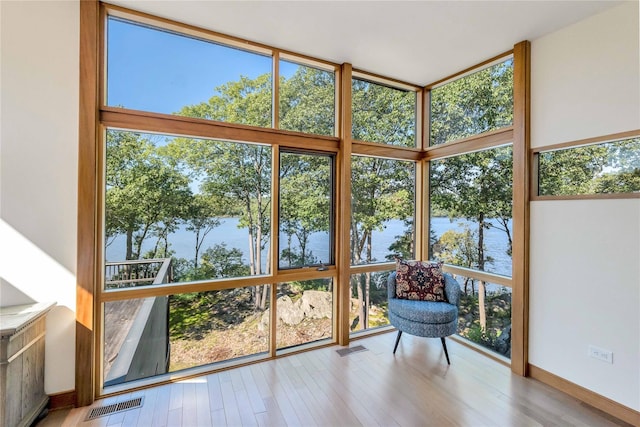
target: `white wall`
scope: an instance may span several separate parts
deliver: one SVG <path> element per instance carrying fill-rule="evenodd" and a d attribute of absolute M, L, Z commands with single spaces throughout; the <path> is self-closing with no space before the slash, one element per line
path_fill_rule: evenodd
<path fill-rule="evenodd" d="M 640 199 L 621 200 L 539 201 L 531 203 L 530 340 L 529 362 L 534 365 L 633 409 L 640 410 Z M 638 2 L 628 2 L 532 42 L 532 146 L 537 147 L 636 129 L 640 129 L 640 96 L 639 19 Z M 613 351 L 613 365 L 588 357 L 589 344 Z"/>
<path fill-rule="evenodd" d="M 58 305 L 47 317 L 45 391 L 50 394 L 74 390 L 75 372 L 75 293 L 77 202 L 78 91 L 79 35 L 79 3 L 75 1 L 20 2 L 0 1 L 0 240 L 0 306 L 55 300 Z"/>

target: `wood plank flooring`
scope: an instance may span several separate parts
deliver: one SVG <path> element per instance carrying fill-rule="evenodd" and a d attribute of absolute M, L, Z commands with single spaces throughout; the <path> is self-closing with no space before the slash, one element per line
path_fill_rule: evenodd
<path fill-rule="evenodd" d="M 508 368 L 452 340 L 447 341 L 452 365 L 447 365 L 439 339 L 429 339 L 403 335 L 396 355 L 391 354 L 396 333 L 389 333 L 354 341 L 351 346 L 362 345 L 368 350 L 351 353 L 343 357 L 337 354 L 338 346 L 324 348 L 184 381 L 96 401 L 92 406 L 50 413 L 37 427 L 62 426 L 321 426 L 622 426 L 626 424 L 537 381 L 512 375 Z M 143 407 L 84 422 L 91 408 L 122 401 L 144 395 Z"/>

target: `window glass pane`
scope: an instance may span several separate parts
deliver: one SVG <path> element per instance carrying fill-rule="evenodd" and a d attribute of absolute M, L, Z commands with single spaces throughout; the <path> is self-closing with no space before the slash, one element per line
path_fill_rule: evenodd
<path fill-rule="evenodd" d="M 367 264 L 392 261 L 396 255 L 411 259 L 414 255 L 415 182 L 415 162 L 370 157 L 352 156 L 352 176 L 351 265 Z"/>
<path fill-rule="evenodd" d="M 333 280 L 329 278 L 290 282 L 278 285 L 277 310 L 276 341 L 277 350 L 299 345 L 332 338 L 333 310 Z"/>
<path fill-rule="evenodd" d="M 282 60 L 279 67 L 280 73 L 279 125 L 280 129 L 330 136 L 335 136 L 335 73 Z"/>
<path fill-rule="evenodd" d="M 408 91 L 389 87 L 359 79 L 352 79 L 352 139 L 369 142 L 373 142 L 406 147 L 416 147 L 416 92 Z"/>
<path fill-rule="evenodd" d="M 360 331 L 379 327 L 389 325 L 388 314 L 387 279 L 389 275 L 393 270 L 388 271 L 360 273 L 351 275 L 351 297 L 357 304 L 352 303 L 349 315 L 350 331 Z"/>
<path fill-rule="evenodd" d="M 104 385 L 108 386 L 180 370 L 267 352 L 269 343 L 269 326 L 268 305 L 269 285 L 253 287 L 127 300 L 104 303 Z M 263 308 L 256 306 L 255 301 L 266 298 Z"/>
<path fill-rule="evenodd" d="M 272 58 L 268 57 L 112 17 L 108 21 L 107 48 L 107 105 L 117 107 L 192 117 L 265 127 L 271 127 L 272 103 Z"/>
<path fill-rule="evenodd" d="M 282 152 L 280 158 L 280 183 L 279 268 L 290 268 L 326 264 L 333 264 L 332 235 L 332 210 L 333 200 L 332 193 L 333 157 L 325 155 L 307 154 Z"/>
<path fill-rule="evenodd" d="M 431 93 L 431 107 L 430 114 L 431 126 L 430 145 L 436 145 L 479 134 L 485 132 L 509 126 L 513 124 L 513 59 L 503 62 L 458 79 L 433 89 Z"/>
<path fill-rule="evenodd" d="M 139 286 L 152 284 L 268 274 L 268 266 L 271 172 L 271 148 L 257 145 L 109 130 L 107 134 L 105 185 L 105 234 L 106 288 Z"/>
<path fill-rule="evenodd" d="M 459 309 L 458 335 L 459 335 L 494 352 L 510 358 L 511 354 L 511 300 L 512 292 L 511 288 L 456 275 L 456 280 L 460 284 L 462 291 Z"/>
<path fill-rule="evenodd" d="M 538 153 L 539 195 L 584 195 L 610 193 L 629 193 L 640 192 L 640 138 L 630 139 L 544 152 Z"/>
<path fill-rule="evenodd" d="M 488 150 L 432 161 L 430 167 L 430 256 L 449 264 L 510 276 L 512 269 L 511 253 L 512 249 L 512 153 L 511 145 Z"/>

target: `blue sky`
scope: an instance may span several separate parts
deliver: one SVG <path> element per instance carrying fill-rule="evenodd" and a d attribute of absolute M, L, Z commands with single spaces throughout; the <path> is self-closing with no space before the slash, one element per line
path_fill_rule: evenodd
<path fill-rule="evenodd" d="M 114 19 L 110 19 L 108 25 L 107 78 L 107 105 L 171 114 L 178 111 L 184 106 L 196 104 L 207 100 L 213 95 L 215 87 L 230 81 L 237 81 L 241 75 L 251 78 L 270 72 L 272 68 L 272 58 L 187 37 L 148 28 Z M 297 69 L 297 65 L 281 61 L 281 74 L 288 77 Z"/>

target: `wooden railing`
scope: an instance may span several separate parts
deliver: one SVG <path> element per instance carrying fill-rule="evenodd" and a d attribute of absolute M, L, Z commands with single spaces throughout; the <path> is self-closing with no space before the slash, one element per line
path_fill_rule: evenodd
<path fill-rule="evenodd" d="M 105 289 L 122 288 L 145 285 L 168 283 L 172 281 L 172 271 L 171 258 L 165 258 L 161 259 L 154 259 L 132 260 L 117 262 L 107 262 L 105 265 Z"/>

